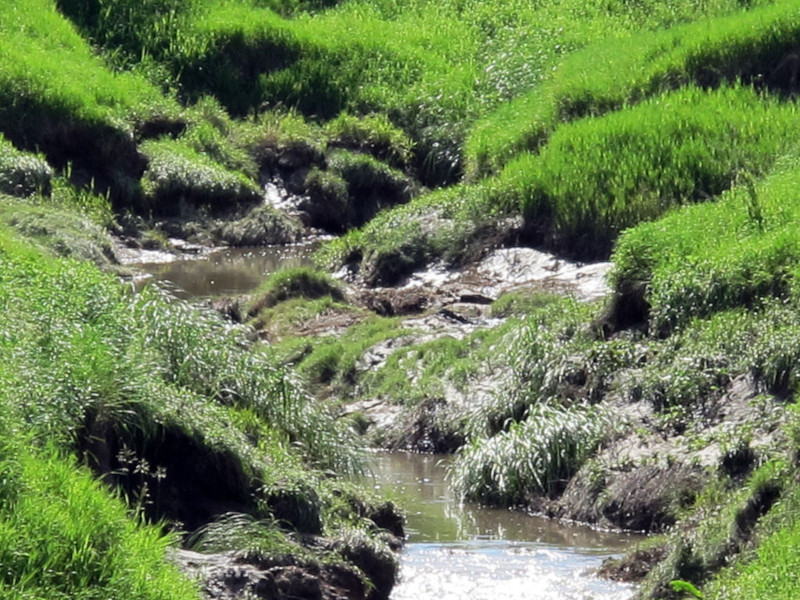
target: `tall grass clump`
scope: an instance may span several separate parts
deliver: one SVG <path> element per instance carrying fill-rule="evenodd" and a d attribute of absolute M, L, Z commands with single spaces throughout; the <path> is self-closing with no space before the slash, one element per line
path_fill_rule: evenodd
<path fill-rule="evenodd" d="M 161 139 L 144 142 L 142 149 L 150 161 L 143 175 L 142 186 L 147 203 L 156 214 L 173 214 L 185 208 L 206 208 L 214 212 L 228 212 L 257 202 L 261 194 L 254 181 L 243 173 L 230 170 L 205 153 L 199 152 L 184 140 Z"/>
<path fill-rule="evenodd" d="M 586 116 L 604 114 L 686 85 L 714 87 L 727 82 L 742 81 L 782 93 L 796 92 L 796 57 L 794 53 L 800 38 L 800 29 L 797 25 L 800 6 L 796 1 L 753 6 L 748 10 L 736 10 L 730 15 L 707 19 L 650 32 L 637 32 L 631 35 L 609 36 L 567 56 L 548 80 L 531 91 L 504 105 L 476 124 L 465 145 L 467 171 L 472 177 L 498 171 L 515 156 L 526 151 L 536 151 L 562 123 Z"/>
<path fill-rule="evenodd" d="M 17 150 L 13 145 L 0 134 L 0 193 L 23 197 L 30 196 L 34 194 L 49 195 L 52 184 L 53 170 L 42 157 Z"/>
<path fill-rule="evenodd" d="M 296 267 L 280 270 L 274 273 L 257 288 L 249 305 L 248 314 L 255 315 L 265 309 L 273 307 L 279 303 L 295 298 L 317 299 L 328 296 L 335 301 L 344 301 L 344 295 L 341 285 L 325 273 L 308 267 Z"/>
<path fill-rule="evenodd" d="M 598 118 L 590 118 L 560 127 L 538 155 L 526 155 L 509 164 L 499 176 L 499 196 L 520 199 L 523 215 L 543 243 L 587 258 L 607 255 L 616 236 L 624 229 L 640 222 L 655 219 L 674 206 L 709 199 L 729 188 L 741 169 L 763 174 L 792 142 L 797 120 L 794 106 L 764 98 L 746 86 L 707 91 L 689 88 L 652 99 L 637 106 Z"/>
<path fill-rule="evenodd" d="M 578 405 L 570 408 L 566 408 L 545 404 L 538 404 L 530 409 L 527 419 L 490 438 L 474 438 L 459 454 L 451 472 L 452 481 L 457 492 L 464 498 L 493 505 L 510 506 L 521 505 L 535 495 L 553 495 L 562 490 L 568 480 L 611 433 L 611 419 L 600 410 Z"/>
<path fill-rule="evenodd" d="M 799 167 L 797 151 L 792 151 L 777 163 L 766 178 L 754 182 L 746 173 L 735 179 L 739 183 L 716 203 L 685 207 L 652 223 L 643 224 L 626 232 L 620 239 L 614 254 L 615 268 L 612 277 L 614 288 L 620 293 L 638 286 L 649 306 L 648 317 L 652 332 L 664 335 L 687 324 L 691 319 L 734 307 L 756 307 L 762 298 L 786 298 L 796 288 L 795 277 L 799 244 L 794 225 L 800 204 L 797 193 Z"/>

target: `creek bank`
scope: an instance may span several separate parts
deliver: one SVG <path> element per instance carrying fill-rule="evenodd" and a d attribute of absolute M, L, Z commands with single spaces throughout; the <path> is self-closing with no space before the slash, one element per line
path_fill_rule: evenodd
<path fill-rule="evenodd" d="M 172 558 L 187 575 L 199 583 L 205 600 L 239 600 L 243 598 L 255 598 L 267 600 L 386 600 L 394 585 L 397 569 L 395 557 L 379 554 L 365 544 L 346 544 L 305 535 L 301 542 L 305 547 L 314 547 L 317 553 L 341 554 L 338 560 L 311 560 L 291 555 L 261 556 L 238 552 L 209 553 L 180 549 L 175 551 Z M 343 562 L 342 556 L 351 562 Z"/>

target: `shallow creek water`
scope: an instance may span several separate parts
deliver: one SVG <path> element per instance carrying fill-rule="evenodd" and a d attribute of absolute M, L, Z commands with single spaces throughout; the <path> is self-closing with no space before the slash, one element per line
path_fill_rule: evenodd
<path fill-rule="evenodd" d="M 637 536 L 596 531 L 586 526 L 568 525 L 514 511 L 483 508 L 458 503 L 445 477 L 447 458 L 426 455 L 395 453 L 379 453 L 374 456 L 372 484 L 385 491 L 408 512 L 407 543 L 402 552 L 400 581 L 391 595 L 392 600 L 627 600 L 633 595 L 634 587 L 598 579 L 590 574 L 606 557 L 619 554 L 636 541 Z M 191 256 L 153 252 L 127 262 L 146 274 L 145 281 L 157 281 L 182 298 L 202 298 L 251 292 L 271 273 L 281 267 L 309 264 L 313 244 L 253 249 L 222 249 Z"/>
<path fill-rule="evenodd" d="M 184 299 L 191 298 L 241 294 L 251 292 L 272 273 L 283 267 L 309 265 L 315 244 L 299 244 L 287 246 L 271 246 L 259 248 L 224 248 L 193 257 L 182 257 L 175 260 L 172 255 L 160 253 L 161 256 L 171 260 L 132 263 L 135 267 L 148 275 L 146 281 L 154 281 L 166 286 L 177 296 Z"/>
<path fill-rule="evenodd" d="M 407 511 L 407 544 L 402 552 L 400 581 L 391 596 L 392 600 L 627 600 L 634 594 L 633 586 L 602 580 L 591 575 L 604 558 L 619 554 L 637 540 L 637 536 L 597 531 L 585 526 L 568 525 L 514 511 L 483 508 L 457 502 L 445 477 L 447 459 L 435 456 L 398 453 L 375 455 L 373 463 L 374 486 L 385 491 Z"/>

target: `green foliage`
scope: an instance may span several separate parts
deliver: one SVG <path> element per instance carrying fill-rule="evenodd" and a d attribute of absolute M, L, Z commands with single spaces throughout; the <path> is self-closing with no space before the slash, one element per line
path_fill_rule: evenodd
<path fill-rule="evenodd" d="M 504 293 L 496 300 L 492 303 L 491 310 L 492 316 L 496 318 L 507 318 L 512 316 L 516 316 L 520 317 L 529 315 L 559 301 L 559 296 L 549 292 L 544 292 L 534 289 L 522 289 Z"/>
<path fill-rule="evenodd" d="M 637 223 L 656 218 L 673 206 L 714 197 L 731 186 L 740 168 L 762 174 L 795 138 L 796 113 L 793 105 L 782 105 L 761 98 L 750 89 L 738 87 L 708 92 L 693 88 L 662 96 L 600 118 L 582 120 L 559 128 L 539 154 L 525 156 L 509 164 L 499 176 L 501 194 L 521 199 L 522 211 L 528 221 L 537 222 L 542 219 L 552 222 L 551 230 L 544 233 L 544 239 L 554 246 L 593 257 L 607 253 L 613 240 L 620 231 Z"/>
<path fill-rule="evenodd" d="M 610 35 L 566 57 L 546 82 L 505 105 L 476 125 L 466 144 L 468 171 L 473 175 L 498 171 L 516 155 L 540 147 L 559 126 L 560 122 L 613 111 L 685 85 L 696 84 L 707 87 L 740 80 L 784 91 L 792 91 L 792 57 L 800 36 L 797 17 L 800 6 L 793 0 L 742 9 L 712 20 L 703 19 L 657 31 L 616 36 Z"/>
<path fill-rule="evenodd" d="M 64 166 L 68 161 L 110 172 L 116 167 L 126 173 L 138 166 L 132 134 L 134 128 L 154 118 L 174 115 L 178 112 L 176 103 L 168 99 L 141 77 L 130 73 L 112 73 L 95 54 L 90 46 L 56 10 L 52 0 L 26 0 L 18 3 L 4 3 L 0 8 L 0 26 L 4 30 L 0 40 L 0 52 L 4 57 L 0 71 L 0 130 L 19 148 L 43 151 L 56 166 Z"/>
<path fill-rule="evenodd" d="M 3 447 L 0 453 L 0 467 L 6 484 L 13 481 L 13 488 L 4 486 L 0 491 L 0 590 L 4 597 L 69 598 L 90 600 L 95 598 L 153 600 L 195 599 L 199 596 L 196 586 L 179 574 L 177 568 L 166 561 L 167 548 L 178 541 L 171 536 L 165 538 L 157 527 L 140 524 L 130 518 L 126 506 L 82 468 L 76 467 L 71 459 L 52 449 L 33 449 L 28 441 L 3 426 Z"/>
<path fill-rule="evenodd" d="M 620 291 L 640 281 L 646 286 L 645 296 L 650 307 L 650 325 L 653 332 L 665 334 L 683 326 L 692 319 L 730 308 L 756 306 L 762 297 L 785 298 L 795 287 L 794 276 L 799 244 L 793 223 L 800 205 L 797 194 L 798 166 L 797 152 L 792 152 L 778 163 L 769 175 L 753 187 L 748 184 L 739 185 L 723 196 L 718 203 L 686 207 L 658 221 L 631 229 L 620 240 L 614 255 L 615 269 L 612 278 L 614 287 Z M 753 196 L 755 192 L 758 204 L 758 218 L 753 217 Z"/>
<path fill-rule="evenodd" d="M 521 504 L 531 495 L 543 494 L 550 495 L 559 492 L 568 480 L 603 441 L 608 438 L 612 430 L 611 419 L 598 410 L 579 406 L 567 409 L 545 404 L 538 404 L 530 410 L 526 420 L 490 438 L 475 438 L 460 453 L 451 473 L 455 489 L 465 498 L 495 505 L 512 506 Z"/>
<path fill-rule="evenodd" d="M 293 298 L 316 299 L 329 296 L 332 300 L 339 301 L 344 300 L 344 295 L 341 285 L 333 280 L 328 274 L 308 267 L 294 267 L 279 270 L 269 276 L 254 293 L 248 309 L 248 314 L 254 316 L 266 309 Z"/>
<path fill-rule="evenodd" d="M 735 576 L 745 571 L 754 541 L 761 536 L 774 534 L 790 522 L 790 516 L 797 506 L 797 496 L 791 485 L 792 471 L 781 457 L 776 457 L 773 461 L 758 468 L 747 480 L 741 488 L 734 489 L 723 479 L 710 482 L 699 498 L 684 523 L 669 535 L 669 552 L 667 557 L 651 571 L 640 589 L 641 598 L 665 597 L 673 587 L 672 581 L 681 580 L 689 584 L 678 591 L 691 593 L 699 587 L 703 588 L 702 598 L 778 597 L 787 599 L 792 595 L 740 595 L 744 590 L 735 590 Z M 797 589 L 793 579 L 782 577 L 782 571 L 777 569 L 778 576 L 766 577 L 776 591 L 782 589 Z M 751 585 L 756 582 L 751 579 L 747 583 Z"/>
<path fill-rule="evenodd" d="M 380 160 L 386 161 L 390 164 L 401 168 L 409 163 L 412 154 L 413 142 L 404 132 L 393 125 L 385 115 L 379 114 L 367 115 L 361 118 L 343 113 L 326 124 L 324 130 L 329 139 L 329 145 L 342 147 L 365 152 Z"/>
<path fill-rule="evenodd" d="M 235 552 L 240 556 L 263 560 L 291 556 L 295 561 L 303 559 L 312 560 L 312 554 L 302 546 L 288 539 L 275 522 L 268 520 L 258 520 L 250 515 L 238 513 L 227 513 L 195 532 L 185 544 L 195 551 L 207 553 Z"/>
<path fill-rule="evenodd" d="M 697 598 L 702 600 L 703 596 L 699 589 L 690 583 L 682 580 L 673 580 L 670 585 L 674 592 L 683 593 L 685 597 Z"/>
<path fill-rule="evenodd" d="M 406 204 L 380 213 L 366 225 L 328 243 L 317 253 L 316 261 L 329 268 L 336 268 L 342 264 L 356 261 L 360 264 L 365 281 L 371 285 L 393 285 L 416 269 L 440 258 L 451 264 L 457 264 L 479 253 L 484 246 L 485 238 L 497 237 L 503 230 L 502 218 L 514 210 L 507 204 L 492 203 L 493 195 L 490 184 L 472 186 L 460 185 L 432 192 L 417 198 Z"/>
<path fill-rule="evenodd" d="M 112 261 L 114 256 L 110 236 L 100 225 L 75 212 L 75 206 L 67 201 L 62 204 L 56 200 L 60 195 L 60 185 L 56 186 L 53 199 L 57 202 L 55 207 L 53 201 L 37 202 L 32 199 L 25 201 L 0 196 L 0 222 L 15 230 L 35 245 L 41 245 L 59 256 L 71 257 L 91 261 L 100 266 L 107 265 Z"/>
<path fill-rule="evenodd" d="M 23 197 L 35 194 L 47 195 L 50 193 L 53 174 L 52 169 L 42 157 L 23 152 L 18 150 L 0 134 L 0 193 Z"/>
<path fill-rule="evenodd" d="M 444 398 L 446 388 L 451 387 L 463 393 L 469 393 L 471 384 L 478 378 L 488 376 L 505 368 L 508 358 L 502 349 L 517 332 L 520 322 L 510 321 L 496 327 L 477 330 L 459 339 L 447 336 L 421 343 L 409 343 L 391 353 L 384 364 L 363 374 L 358 383 L 360 395 L 385 399 L 409 407 L 419 404 L 426 400 Z M 452 432 L 465 436 L 468 431 L 458 431 L 464 424 L 463 415 L 456 408 L 452 424 Z"/>
<path fill-rule="evenodd" d="M 296 366 L 299 372 L 314 384 L 339 384 L 345 389 L 349 388 L 355 381 L 357 362 L 369 348 L 382 341 L 408 333 L 400 327 L 396 318 L 371 317 L 351 328 L 340 337 L 326 336 L 314 343 L 312 351 Z"/>
<path fill-rule="evenodd" d="M 229 170 L 208 155 L 197 151 L 187 141 L 164 139 L 145 142 L 141 147 L 149 159 L 149 165 L 143 176 L 142 187 L 153 210 L 163 214 L 173 214 L 181 210 L 181 206 L 206 207 L 216 211 L 234 210 L 242 205 L 256 202 L 259 197 L 259 190 L 253 181 L 242 173 Z"/>

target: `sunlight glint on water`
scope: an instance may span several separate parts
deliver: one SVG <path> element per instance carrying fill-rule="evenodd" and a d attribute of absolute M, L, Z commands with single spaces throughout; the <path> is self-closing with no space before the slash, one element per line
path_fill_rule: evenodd
<path fill-rule="evenodd" d="M 445 469 L 436 457 L 406 454 L 384 454 L 378 456 L 374 464 L 376 487 L 387 489 L 407 511 L 409 539 L 402 553 L 400 581 L 391 595 L 391 600 L 627 600 L 634 594 L 634 587 L 596 578 L 590 574 L 606 557 L 617 554 L 636 540 L 635 536 L 597 532 L 586 527 L 561 525 L 555 522 L 512 511 L 486 509 L 457 503 L 444 478 Z"/>

